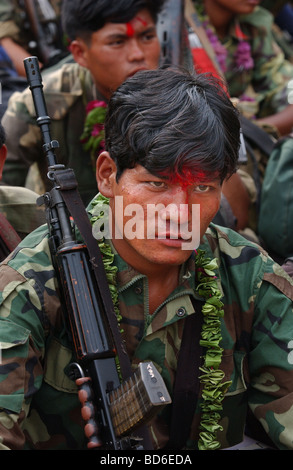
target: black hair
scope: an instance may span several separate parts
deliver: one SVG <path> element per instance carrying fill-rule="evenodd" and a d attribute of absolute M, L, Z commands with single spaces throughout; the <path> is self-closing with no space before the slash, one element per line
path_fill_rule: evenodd
<path fill-rule="evenodd" d="M 63 0 L 62 9 L 62 19 L 63 29 L 69 40 L 73 40 L 80 36 L 85 40 L 89 40 L 92 33 L 102 28 L 106 22 L 121 23 L 126 23 L 133 19 L 137 12 L 143 9 L 147 8 L 156 23 L 157 17 L 163 6 L 166 0 Z"/>
<path fill-rule="evenodd" d="M 6 135 L 5 130 L 2 124 L 0 122 L 0 149 L 5 143 L 6 139 Z"/>
<path fill-rule="evenodd" d="M 240 141 L 240 125 L 237 111 L 223 88 L 223 84 L 209 74 L 196 75 L 192 72 L 168 68 L 139 72 L 124 82 L 113 94 L 109 102 L 105 126 L 106 148 L 117 165 L 117 181 L 125 169 L 132 168 L 137 164 L 144 166 L 149 172 L 155 175 L 178 173 L 183 175 L 185 171 L 218 175 L 222 181 L 236 171 Z"/>

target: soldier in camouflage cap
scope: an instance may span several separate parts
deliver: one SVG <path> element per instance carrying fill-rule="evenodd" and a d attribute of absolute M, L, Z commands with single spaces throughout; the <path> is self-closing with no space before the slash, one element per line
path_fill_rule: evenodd
<path fill-rule="evenodd" d="M 96 128 L 91 129 L 91 122 L 85 124 L 86 118 L 91 119 L 86 113 L 98 105 L 99 123 L 103 123 L 104 109 L 112 91 L 128 77 L 142 69 L 151 69 L 159 67 L 160 46 L 156 31 L 156 19 L 164 0 L 118 0 L 107 2 L 100 0 L 69 0 L 62 3 L 62 17 L 65 32 L 71 42 L 70 49 L 76 63 L 67 63 L 55 71 L 44 74 L 44 89 L 49 115 L 52 121 L 52 135 L 59 141 L 61 150 L 58 156 L 58 161 L 74 169 L 79 185 L 80 193 L 86 205 L 97 192 L 95 176 L 95 162 L 99 147 L 91 148 L 92 138 L 101 132 L 96 120 Z M 9 151 L 2 178 L 7 184 L 25 186 L 27 171 L 33 162 L 37 162 L 42 181 L 47 185 L 47 163 L 43 154 L 40 132 L 36 124 L 33 104 L 29 90 L 13 95 L 3 121 L 7 134 L 7 144 Z"/>
<path fill-rule="evenodd" d="M 169 441 L 172 405 L 168 405 L 149 423 L 154 449 L 214 449 L 232 446 L 242 441 L 248 406 L 278 449 L 292 449 L 292 411 L 293 371 L 292 346 L 293 326 L 292 317 L 293 282 L 280 267 L 257 245 L 244 239 L 235 232 L 210 223 L 219 207 L 222 182 L 236 170 L 239 147 L 239 123 L 237 112 L 223 90 L 213 79 L 165 69 L 139 72 L 124 82 L 110 99 L 106 124 L 106 148 L 97 159 L 96 176 L 101 193 L 94 198 L 88 209 L 107 273 L 115 273 L 115 282 L 111 285 L 113 300 L 118 308 L 123 340 L 134 368 L 139 362 L 151 360 L 159 370 L 172 396 L 185 327 L 193 319 L 199 327 L 199 338 L 195 339 L 196 332 L 190 329 L 192 342 L 196 347 L 196 360 L 187 359 L 183 365 L 189 375 L 200 378 L 189 410 L 184 400 L 181 411 L 191 418 L 182 428 L 175 420 L 175 440 Z M 0 342 L 2 350 L 2 363 L 0 369 L 0 447 L 4 449 L 85 449 L 86 445 L 75 383 L 69 378 L 69 365 L 74 359 L 71 342 L 64 324 L 57 280 L 52 264 L 48 241 L 48 231 L 41 228 L 29 235 L 0 267 Z M 148 208 L 158 207 L 153 234 L 148 225 Z M 121 231 L 107 231 L 107 221 L 115 221 Z M 137 218 L 131 219 L 131 211 L 135 206 Z M 200 220 L 195 218 L 199 205 Z M 125 210 L 121 211 L 121 199 Z"/>

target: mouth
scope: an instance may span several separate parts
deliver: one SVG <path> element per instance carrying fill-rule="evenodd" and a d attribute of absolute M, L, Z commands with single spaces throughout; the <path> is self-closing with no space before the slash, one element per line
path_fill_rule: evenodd
<path fill-rule="evenodd" d="M 181 247 L 183 243 L 187 243 L 191 241 L 191 238 L 189 233 L 187 236 L 169 233 L 158 233 L 155 238 L 161 243 L 168 246 L 178 247 L 179 246 Z"/>
<path fill-rule="evenodd" d="M 128 74 L 128 77 L 132 77 L 133 76 L 138 72 L 147 70 L 147 69 L 146 67 L 143 67 L 139 68 Z"/>

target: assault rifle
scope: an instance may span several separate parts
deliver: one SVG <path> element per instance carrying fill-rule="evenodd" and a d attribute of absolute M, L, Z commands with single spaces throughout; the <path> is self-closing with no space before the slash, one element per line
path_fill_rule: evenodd
<path fill-rule="evenodd" d="M 50 119 L 47 114 L 37 57 L 31 57 L 24 60 L 28 82 L 32 93 L 38 124 L 41 129 L 44 143 L 43 148 L 48 160 L 48 177 L 52 183 L 52 189 L 41 197 L 40 203 L 45 203 L 49 235 L 49 244 L 55 270 L 58 277 L 65 319 L 70 328 L 77 361 L 71 367 L 74 380 L 78 386 L 89 449 L 111 449 L 115 450 L 136 449 L 150 449 L 151 445 L 147 441 L 146 426 L 141 426 L 165 405 L 171 402 L 170 398 L 162 378 L 151 362 L 141 363 L 136 371 L 132 372 L 129 359 L 121 341 L 120 334 L 100 251 L 97 242 L 93 237 L 90 223 L 77 189 L 77 184 L 73 171 L 56 162 L 55 150 L 59 145 L 56 140 L 51 140 L 50 131 Z M 85 243 L 79 243 L 75 237 L 70 214 L 78 227 Z M 122 384 L 116 366 L 116 355 L 119 359 Z"/>

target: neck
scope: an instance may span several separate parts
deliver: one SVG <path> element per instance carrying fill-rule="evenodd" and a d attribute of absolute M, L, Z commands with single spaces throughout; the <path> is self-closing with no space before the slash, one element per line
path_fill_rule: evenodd
<path fill-rule="evenodd" d="M 134 269 L 140 273 L 145 275 L 150 279 L 161 283 L 164 279 L 177 277 L 176 278 L 178 281 L 178 274 L 180 270 L 180 265 L 161 264 L 151 261 L 147 260 L 146 258 L 134 253 L 133 249 L 127 245 L 123 239 L 117 239 L 113 238 L 112 241 L 113 245 L 118 253 L 124 260 L 128 264 Z"/>
<path fill-rule="evenodd" d="M 235 14 L 228 9 L 224 6 L 220 5 L 212 0 L 204 0 L 205 11 L 209 18 L 210 23 L 213 25 L 219 38 L 223 38 L 228 34 L 230 24 L 233 19 Z"/>
<path fill-rule="evenodd" d="M 129 250 L 123 240 L 112 239 L 112 242 L 115 248 L 122 258 L 133 268 L 142 274 L 146 275 L 148 279 L 148 304 L 149 314 L 153 314 L 156 310 L 174 290 L 178 286 L 179 278 L 180 266 L 176 265 L 157 264 L 139 256 L 135 256 L 132 250 Z"/>

